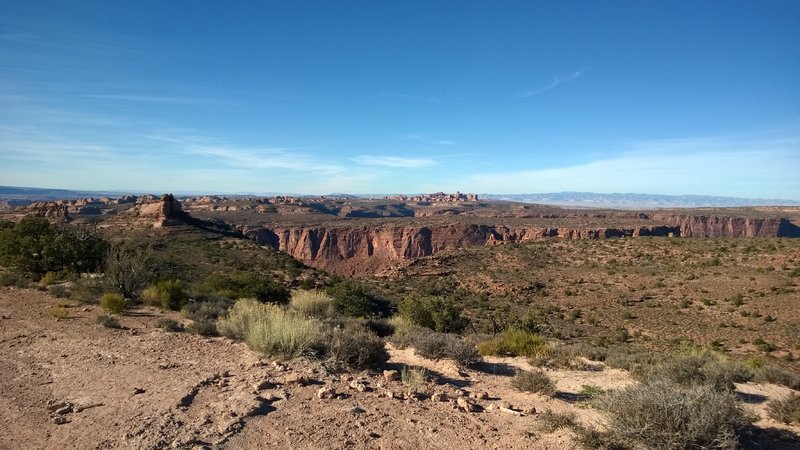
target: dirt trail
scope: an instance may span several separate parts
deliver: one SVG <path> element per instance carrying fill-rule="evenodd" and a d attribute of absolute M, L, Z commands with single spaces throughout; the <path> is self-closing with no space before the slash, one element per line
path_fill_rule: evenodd
<path fill-rule="evenodd" d="M 100 309 L 84 305 L 69 307 L 69 319 L 57 320 L 49 314 L 55 300 L 40 291 L 0 288 L 0 420 L 0 449 L 66 448 L 277 448 L 318 449 L 343 448 L 531 448 L 536 449 L 575 448 L 573 432 L 563 429 L 549 434 L 541 431 L 536 413 L 545 411 L 574 412 L 583 424 L 602 423 L 602 417 L 590 408 L 581 408 L 567 396 L 556 398 L 517 392 L 508 383 L 515 370 L 530 368 L 522 358 L 490 358 L 477 370 L 461 370 L 451 363 L 420 358 L 411 350 L 392 349 L 388 369 L 400 370 L 404 365 L 424 367 L 430 376 L 429 391 L 444 393 L 451 401 L 392 398 L 402 396 L 404 389 L 401 381 L 385 381 L 382 373 L 328 374 L 316 363 L 298 360 L 281 363 L 263 358 L 242 345 L 223 338 L 205 338 L 184 333 L 168 333 L 154 327 L 162 312 L 144 310 L 121 318 L 124 330 L 108 329 L 94 323 Z M 624 371 L 606 370 L 594 372 L 556 371 L 549 372 L 562 393 L 577 393 L 584 384 L 606 389 L 622 387 L 632 382 Z M 739 389 L 761 400 L 789 394 L 787 388 L 747 384 Z M 454 398 L 471 394 L 480 398 L 473 400 L 480 412 L 469 413 L 458 410 Z M 316 394 L 322 386 L 332 387 L 340 398 L 320 400 Z M 307 385 L 292 384 L 286 379 L 299 374 L 311 380 Z M 350 386 L 360 379 L 367 386 L 362 392 Z M 753 406 L 763 416 L 765 401 Z M 517 413 L 501 410 L 497 406 L 511 406 Z M 767 420 L 759 425 L 782 427 Z M 171 318 L 182 320 L 179 315 L 170 313 Z"/>

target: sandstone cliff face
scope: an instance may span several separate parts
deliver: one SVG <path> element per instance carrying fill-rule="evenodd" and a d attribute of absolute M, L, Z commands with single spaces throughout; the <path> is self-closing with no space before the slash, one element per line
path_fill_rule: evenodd
<path fill-rule="evenodd" d="M 756 218 L 680 215 L 656 215 L 652 218 L 670 225 L 677 226 L 681 229 L 681 236 L 690 237 L 798 237 L 797 227 L 785 218 L 766 218 L 762 219 Z"/>
<path fill-rule="evenodd" d="M 660 226 L 656 227 L 581 229 L 523 227 L 515 228 L 458 223 L 460 224 L 415 227 L 411 226 L 338 227 L 280 228 L 243 227 L 241 231 L 247 237 L 291 255 L 309 265 L 343 275 L 365 274 L 382 269 L 397 261 L 429 256 L 443 251 L 466 247 L 481 246 L 548 238 L 581 239 L 593 239 L 631 236 L 657 236 L 680 235 L 680 230 L 676 227 Z"/>

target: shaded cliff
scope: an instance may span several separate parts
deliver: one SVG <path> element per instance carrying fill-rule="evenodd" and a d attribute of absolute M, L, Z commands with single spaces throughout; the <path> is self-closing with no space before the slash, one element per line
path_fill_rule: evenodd
<path fill-rule="evenodd" d="M 244 236 L 288 254 L 309 265 L 343 275 L 368 274 L 386 267 L 393 262 L 433 255 L 442 251 L 466 247 L 492 245 L 548 238 L 583 239 L 593 239 L 621 237 L 681 235 L 678 227 L 662 226 L 647 227 L 578 229 L 543 227 L 521 227 L 515 228 L 457 223 L 446 225 L 423 226 L 304 227 L 284 228 L 243 227 L 242 232 Z"/>
<path fill-rule="evenodd" d="M 656 221 L 680 227 L 682 237 L 800 237 L 800 228 L 785 218 L 760 218 L 690 215 L 658 215 L 651 217 Z"/>

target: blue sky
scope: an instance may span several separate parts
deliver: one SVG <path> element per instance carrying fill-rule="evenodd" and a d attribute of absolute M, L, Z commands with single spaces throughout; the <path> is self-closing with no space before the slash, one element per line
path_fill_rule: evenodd
<path fill-rule="evenodd" d="M 152 1 L 4 1 L 0 3 L 0 184 L 78 189 L 191 192 L 400 193 L 443 191 L 510 193 L 573 191 L 695 194 L 800 199 L 800 2 L 794 1 L 547 1 L 338 1 L 272 2 Z"/>

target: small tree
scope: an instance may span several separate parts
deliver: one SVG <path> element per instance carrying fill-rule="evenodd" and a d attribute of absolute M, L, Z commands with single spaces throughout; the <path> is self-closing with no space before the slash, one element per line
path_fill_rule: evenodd
<path fill-rule="evenodd" d="M 108 289 L 130 299 L 138 298 L 142 290 L 148 285 L 155 275 L 152 252 L 151 248 L 144 248 L 128 243 L 121 243 L 112 246 L 106 254 L 104 273 L 104 282 Z"/>

